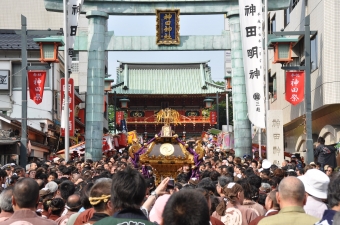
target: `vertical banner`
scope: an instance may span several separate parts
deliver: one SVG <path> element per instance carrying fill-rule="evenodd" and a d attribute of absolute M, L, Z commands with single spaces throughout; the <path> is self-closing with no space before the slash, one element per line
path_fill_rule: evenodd
<path fill-rule="evenodd" d="M 278 166 L 281 166 L 281 164 L 284 159 L 284 147 L 283 126 L 283 111 L 281 110 L 268 110 L 267 123 L 268 124 L 267 129 L 268 140 L 267 147 L 267 159 L 274 164 Z"/>
<path fill-rule="evenodd" d="M 34 101 L 36 104 L 40 104 L 42 101 L 44 91 L 44 87 L 46 76 L 46 71 L 29 71 L 28 74 L 28 84 L 30 96 L 30 99 Z"/>
<path fill-rule="evenodd" d="M 74 53 L 74 42 L 77 31 L 79 17 L 81 10 L 81 6 L 83 5 L 83 1 L 85 0 L 68 0 L 68 6 L 67 15 L 68 21 L 67 26 L 69 27 L 68 34 L 68 47 L 69 45 L 68 53 L 70 57 L 68 59 L 69 62 L 68 67 L 69 72 L 71 70 L 73 51 Z"/>
<path fill-rule="evenodd" d="M 304 79 L 305 75 L 304 71 L 286 71 L 286 75 L 285 94 L 285 99 L 290 103 L 293 105 L 296 105 L 300 103 L 304 100 Z"/>
<path fill-rule="evenodd" d="M 216 111 L 210 111 L 210 124 L 216 124 L 217 122 L 217 115 Z"/>
<path fill-rule="evenodd" d="M 117 111 L 116 114 L 116 122 L 119 126 L 121 121 L 123 118 L 124 120 L 124 112 L 122 111 Z"/>
<path fill-rule="evenodd" d="M 262 0 L 254 0 L 250 1 L 244 0 L 239 0 L 240 22 L 241 35 L 242 41 L 243 61 L 245 77 L 247 101 L 249 119 L 254 125 L 261 128 L 265 128 L 265 115 L 264 98 L 265 100 L 264 91 L 264 74 L 262 39 L 262 23 L 263 19 L 262 8 Z"/>
<path fill-rule="evenodd" d="M 61 123 L 63 123 L 63 121 L 68 121 L 69 125 L 69 136 L 74 136 L 75 127 L 74 110 L 74 82 L 72 78 L 70 78 L 69 81 L 68 89 L 69 103 L 69 111 L 68 120 L 67 118 L 66 120 L 67 116 L 63 115 L 64 110 L 63 108 L 65 104 L 63 103 L 65 102 L 64 95 L 61 95 L 61 106 L 62 114 Z M 61 78 L 61 88 L 64 93 L 65 91 L 65 79 L 63 78 Z M 61 136 L 65 136 L 65 129 L 62 125 L 61 132 Z"/>

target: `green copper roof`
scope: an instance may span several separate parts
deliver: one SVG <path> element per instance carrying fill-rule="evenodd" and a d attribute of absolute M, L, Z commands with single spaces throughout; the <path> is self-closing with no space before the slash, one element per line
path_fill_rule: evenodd
<path fill-rule="evenodd" d="M 116 90 L 117 94 L 210 94 L 224 91 L 224 86 L 214 84 L 211 78 L 211 72 L 210 68 L 207 64 L 207 62 L 183 63 L 125 63 L 121 62 L 121 66 L 117 68 L 117 84 L 112 91 Z"/>

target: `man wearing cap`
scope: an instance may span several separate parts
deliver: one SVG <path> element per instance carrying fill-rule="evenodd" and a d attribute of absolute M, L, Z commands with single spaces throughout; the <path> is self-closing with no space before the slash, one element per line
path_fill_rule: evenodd
<path fill-rule="evenodd" d="M 330 181 L 329 177 L 321 171 L 316 169 L 309 169 L 305 174 L 305 175 L 297 177 L 303 182 L 303 183 L 305 187 L 305 190 L 307 194 L 308 195 L 306 204 L 304 207 L 305 212 L 310 215 L 318 218 L 321 219 L 324 212 L 327 208 L 326 204 L 322 202 L 322 199 L 327 199 L 327 193 L 328 185 Z"/>
<path fill-rule="evenodd" d="M 306 214 L 303 208 L 304 204 L 306 203 L 306 199 L 305 190 L 303 183 L 298 178 L 294 177 L 285 177 L 280 183 L 276 197 L 281 209 L 277 215 L 270 216 L 262 219 L 258 224 L 261 225 L 307 225 L 314 224 L 319 219 L 317 218 Z"/>
<path fill-rule="evenodd" d="M 323 145 L 325 144 L 325 140 L 323 137 L 319 137 L 317 141 L 316 149 L 314 151 L 314 156 L 317 157 L 318 162 L 321 164 L 321 170 L 323 170 L 325 165 L 329 165 L 336 169 L 337 165 L 336 156 L 336 151 L 337 151 L 335 147 L 327 145 Z"/>

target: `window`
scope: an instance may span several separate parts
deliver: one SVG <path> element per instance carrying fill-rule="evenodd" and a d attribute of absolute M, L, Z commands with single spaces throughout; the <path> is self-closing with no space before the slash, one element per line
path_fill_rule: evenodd
<path fill-rule="evenodd" d="M 271 101 L 271 102 L 275 101 L 277 98 L 277 84 L 276 73 L 272 75 L 271 74 L 269 71 L 268 76 L 269 86 L 268 86 L 270 94 L 269 93 Z"/>
<path fill-rule="evenodd" d="M 74 51 L 73 53 L 72 60 L 71 71 L 75 73 L 79 72 L 79 51 Z"/>
<path fill-rule="evenodd" d="M 13 84 L 13 88 L 17 89 L 21 89 L 22 87 L 22 75 L 21 62 L 16 62 L 12 63 L 12 68 Z M 50 86 L 50 75 L 49 71 L 51 70 L 47 70 L 44 88 L 49 88 Z M 39 62 L 28 62 L 27 66 L 41 66 L 45 64 L 43 64 Z"/>
<path fill-rule="evenodd" d="M 291 8 L 294 9 L 299 2 L 301 0 L 292 0 L 291 3 Z"/>
<path fill-rule="evenodd" d="M 276 32 L 276 16 L 275 14 L 272 18 L 271 20 L 269 16 L 268 20 L 268 34 L 273 34 L 273 32 Z"/>
<path fill-rule="evenodd" d="M 286 27 L 290 22 L 290 16 L 291 8 L 289 7 L 285 10 L 284 11 L 284 27 Z"/>
<path fill-rule="evenodd" d="M 317 40 L 317 35 L 316 35 L 311 38 L 311 71 L 313 71 L 317 69 L 318 67 L 318 58 L 317 54 L 318 50 L 317 52 L 318 47 Z"/>

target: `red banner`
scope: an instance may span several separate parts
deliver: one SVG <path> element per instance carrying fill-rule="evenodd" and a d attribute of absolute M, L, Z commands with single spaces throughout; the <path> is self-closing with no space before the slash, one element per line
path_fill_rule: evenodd
<path fill-rule="evenodd" d="M 210 111 L 210 124 L 216 124 L 217 122 L 217 115 L 216 111 Z"/>
<path fill-rule="evenodd" d="M 29 87 L 30 99 L 34 101 L 36 104 L 40 104 L 42 101 L 44 90 L 44 85 L 46 77 L 46 71 L 29 71 L 28 74 L 28 83 Z"/>
<path fill-rule="evenodd" d="M 286 75 L 285 94 L 285 99 L 290 103 L 293 105 L 296 105 L 300 103 L 304 100 L 304 83 L 305 75 L 304 71 L 286 71 Z"/>
<path fill-rule="evenodd" d="M 69 115 L 68 119 L 69 125 L 69 136 L 74 136 L 75 127 L 74 110 L 74 82 L 72 78 L 70 78 L 69 81 L 68 87 L 69 105 Z M 61 112 L 62 110 L 62 109 L 64 101 L 65 81 L 65 78 L 61 78 L 61 91 L 62 89 L 61 98 Z M 65 136 L 65 129 L 63 128 L 61 128 L 61 136 Z"/>
<path fill-rule="evenodd" d="M 121 120 L 124 119 L 124 111 L 117 111 L 116 114 L 116 124 L 120 125 Z"/>

